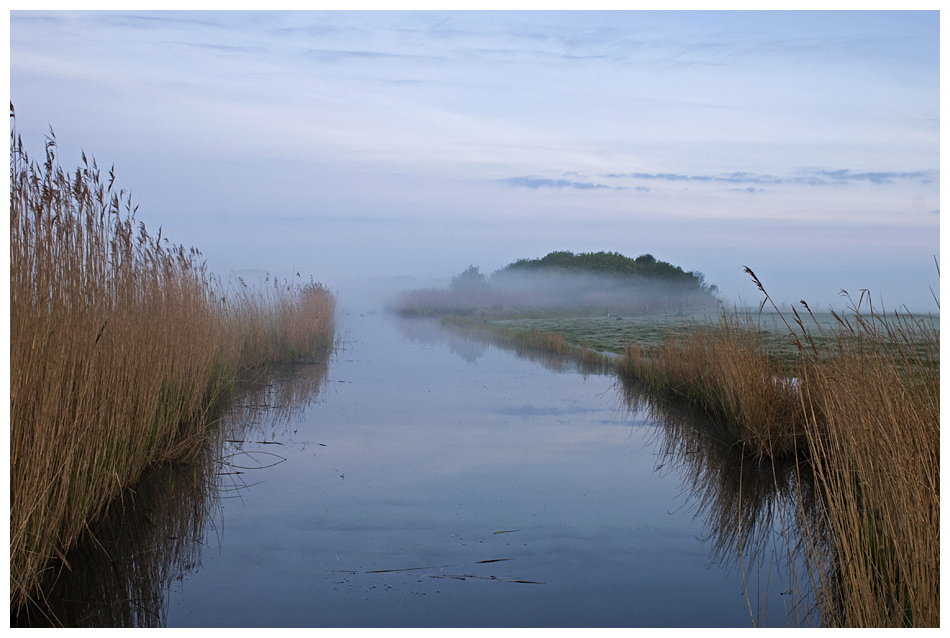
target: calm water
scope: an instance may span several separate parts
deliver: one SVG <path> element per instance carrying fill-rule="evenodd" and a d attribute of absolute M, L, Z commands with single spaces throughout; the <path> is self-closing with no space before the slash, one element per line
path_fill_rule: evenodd
<path fill-rule="evenodd" d="M 142 576 L 130 576 L 97 603 L 83 608 L 67 624 L 157 624 L 172 627 L 362 627 L 367 626 L 522 627 L 616 627 L 749 626 L 754 622 L 785 626 L 789 586 L 775 566 L 784 551 L 769 532 L 761 535 L 764 564 L 745 558 L 746 585 L 734 549 L 728 504 L 709 506 L 725 483 L 721 460 L 665 454 L 664 431 L 646 411 L 630 411 L 613 375 L 582 373 L 566 361 L 525 359 L 516 353 L 441 330 L 437 322 L 366 313 L 345 315 L 341 324 L 344 343 L 326 365 L 299 366 L 244 399 L 227 431 L 226 464 L 212 463 L 204 480 L 213 487 L 178 514 L 167 514 L 179 531 L 167 531 L 156 512 L 146 516 L 144 548 L 124 550 L 137 571 L 161 572 L 146 586 L 126 584 Z M 173 486 L 198 482 L 186 473 L 175 479 L 160 477 L 154 502 L 166 503 Z M 63 597 L 74 597 L 109 586 L 84 584 Z M 117 573 L 114 548 L 107 579 Z M 149 556 L 168 556 L 149 568 Z M 175 547 L 157 547 L 169 537 Z"/>

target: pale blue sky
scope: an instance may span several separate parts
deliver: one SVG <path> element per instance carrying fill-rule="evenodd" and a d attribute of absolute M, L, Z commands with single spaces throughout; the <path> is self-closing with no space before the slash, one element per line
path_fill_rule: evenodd
<path fill-rule="evenodd" d="M 19 131 L 38 158 L 49 125 L 57 132 L 64 168 L 78 166 L 81 150 L 116 168 L 118 184 L 131 191 L 142 222 L 178 243 L 200 248 L 215 274 L 257 268 L 286 276 L 295 270 L 343 290 L 353 277 L 384 275 L 447 278 L 474 264 L 489 273 L 519 258 L 535 258 L 554 250 L 642 252 L 698 272 L 720 287 L 725 301 L 761 299 L 741 268 L 750 265 L 780 301 L 845 306 L 836 293 L 867 288 L 887 306 L 936 311 L 929 289 L 940 286 L 933 260 L 939 253 L 939 14 L 935 12 L 280 12 L 14 12 L 10 21 L 10 89 Z"/>

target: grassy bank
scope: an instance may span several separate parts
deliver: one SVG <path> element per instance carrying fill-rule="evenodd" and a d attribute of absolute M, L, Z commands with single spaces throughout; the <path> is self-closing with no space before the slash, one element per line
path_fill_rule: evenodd
<path fill-rule="evenodd" d="M 710 311 L 700 311 L 687 314 L 678 313 L 627 315 L 567 316 L 540 315 L 523 317 L 508 317 L 488 320 L 490 324 L 503 328 L 528 330 L 533 327 L 543 333 L 560 333 L 569 343 L 601 351 L 623 354 L 626 345 L 633 337 L 640 343 L 648 345 L 659 344 L 671 334 L 681 334 L 689 331 L 696 323 L 696 318 L 715 317 L 717 313 Z"/>
<path fill-rule="evenodd" d="M 151 235 L 137 220 L 128 194 L 114 189 L 114 175 L 102 176 L 95 163 L 85 159 L 72 175 L 57 165 L 55 140 L 49 139 L 43 164 L 31 163 L 14 128 L 11 134 L 10 449 L 10 497 L 11 607 L 17 607 L 40 593 L 51 558 L 63 555 L 96 516 L 153 463 L 191 457 L 205 444 L 208 424 L 241 370 L 277 361 L 310 357 L 333 342 L 334 297 L 323 286 L 286 283 L 258 289 L 226 290 L 207 273 L 199 253 Z"/>
<path fill-rule="evenodd" d="M 649 394 L 665 399 L 673 397 L 698 409 L 717 424 L 716 435 L 764 460 L 799 455 L 809 460 L 822 515 L 802 518 L 809 574 L 799 576 L 813 584 L 823 625 L 856 627 L 939 626 L 939 329 L 933 321 L 878 313 L 863 294 L 845 316 L 834 315 L 835 325 L 827 329 L 807 311 L 789 313 L 784 346 L 766 337 L 754 318 L 724 315 L 715 323 L 703 324 L 651 347 L 630 343 L 620 367 L 621 374 Z"/>
<path fill-rule="evenodd" d="M 803 429 L 805 416 L 802 410 L 799 390 L 800 382 L 784 354 L 769 347 L 774 342 L 771 331 L 762 330 L 754 317 L 723 313 L 716 322 L 696 323 L 688 330 L 672 334 L 656 345 L 646 346 L 637 341 L 628 343 L 618 369 L 620 375 L 637 380 L 644 392 L 669 400 L 676 400 L 701 411 L 718 426 L 717 435 L 727 444 L 741 445 L 757 457 L 766 458 L 788 455 L 806 444 Z"/>

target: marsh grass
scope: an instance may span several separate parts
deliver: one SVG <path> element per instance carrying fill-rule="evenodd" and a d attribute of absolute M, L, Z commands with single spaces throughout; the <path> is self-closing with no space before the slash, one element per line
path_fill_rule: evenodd
<path fill-rule="evenodd" d="M 715 323 L 695 323 L 687 330 L 670 334 L 661 342 L 650 347 L 637 341 L 628 343 L 619 366 L 619 374 L 638 381 L 646 392 L 696 408 L 717 425 L 718 435 L 725 444 L 742 446 L 760 459 L 788 455 L 806 444 L 802 429 L 804 420 L 799 394 L 800 380 L 791 376 L 787 363 L 770 352 L 771 333 L 761 327 L 753 316 L 722 312 Z"/>
<path fill-rule="evenodd" d="M 669 334 L 687 332 L 696 320 L 692 318 L 710 316 L 705 311 L 686 315 L 663 314 L 635 315 L 564 316 L 542 315 L 488 320 L 489 324 L 509 329 L 521 328 L 527 330 L 533 327 L 542 332 L 560 333 L 570 343 L 602 351 L 623 354 L 626 343 L 635 335 L 637 341 L 643 344 L 660 344 Z"/>
<path fill-rule="evenodd" d="M 940 538 L 939 455 L 939 328 L 933 320 L 878 312 L 870 302 L 870 295 L 863 290 L 857 302 L 849 305 L 850 315 L 836 316 L 837 325 L 832 332 L 807 328 L 808 307 L 804 318 L 794 311 L 790 327 L 792 338 L 802 353 L 802 411 L 806 417 L 804 429 L 818 493 L 822 500 L 823 519 L 812 529 L 812 538 L 829 538 L 829 542 L 816 541 L 808 554 L 811 577 L 821 594 L 819 607 L 824 625 L 855 627 L 939 627 Z M 751 269 L 748 273 L 771 301 Z"/>
<path fill-rule="evenodd" d="M 798 540 L 794 541 L 809 567 L 797 581 L 811 583 L 822 625 L 856 627 L 939 626 L 939 327 L 932 319 L 918 320 L 907 314 L 886 314 L 875 311 L 865 290 L 856 303 L 849 299 L 849 315 L 834 314 L 830 328 L 817 320 L 803 301 L 803 314 L 793 309 L 786 320 L 751 270 L 747 270 L 783 323 L 786 340 L 783 346 L 764 338 L 755 317 L 721 316 L 718 322 L 698 325 L 685 334 L 670 335 L 662 344 L 649 347 L 631 342 L 620 365 L 620 374 L 656 401 L 678 401 L 692 407 L 715 424 L 713 436 L 750 452 L 762 462 L 791 457 L 807 459 L 819 508 L 801 504 Z M 798 356 L 789 358 L 789 345 Z"/>
<path fill-rule="evenodd" d="M 227 297 L 227 327 L 230 334 L 230 341 L 236 351 L 229 353 L 240 368 L 254 367 L 260 364 L 314 359 L 320 352 L 332 346 L 334 334 L 332 318 L 335 312 L 335 300 L 329 290 L 320 284 L 312 282 L 302 285 L 280 280 L 268 274 L 262 282 L 252 282 L 250 286 L 241 278 L 231 283 Z"/>
<path fill-rule="evenodd" d="M 191 458 L 205 445 L 209 423 L 223 404 L 239 370 L 282 360 L 312 357 L 317 350 L 332 343 L 334 300 L 328 290 L 318 285 L 285 285 L 266 295 L 243 293 L 229 299 L 206 271 L 199 252 L 151 235 L 136 219 L 129 195 L 115 188 L 113 171 L 106 176 L 86 156 L 72 175 L 57 163 L 55 137 L 49 136 L 43 164 L 31 163 L 13 126 L 11 133 L 10 186 L 11 261 L 10 318 L 10 498 L 11 607 L 22 605 L 39 591 L 53 556 L 62 556 L 94 519 L 153 463 Z"/>
<path fill-rule="evenodd" d="M 224 499 L 237 498 L 257 480 L 254 471 L 283 460 L 281 456 L 267 450 L 283 448 L 266 444 L 287 439 L 292 422 L 317 399 L 326 381 L 330 352 L 323 352 L 313 362 L 273 365 L 237 379 L 232 398 L 215 427 L 207 432 L 212 441 L 188 461 L 166 463 L 149 467 L 131 490 L 125 490 L 100 517 L 90 523 L 77 544 L 51 563 L 49 569 L 56 572 L 50 587 L 38 593 L 38 604 L 23 606 L 10 618 L 13 627 L 164 627 L 172 583 L 200 566 L 203 547 L 214 544 Z"/>
<path fill-rule="evenodd" d="M 20 607 L 11 617 L 12 627 L 164 627 L 167 608 L 167 591 L 177 579 L 200 563 L 200 551 L 208 533 L 214 502 L 214 459 L 212 446 L 206 446 L 189 463 L 167 463 L 149 467 L 136 483 L 134 492 L 128 489 L 111 503 L 96 521 L 91 522 L 77 545 L 52 561 L 48 569 L 56 574 L 47 588 L 37 592 L 37 603 Z"/>

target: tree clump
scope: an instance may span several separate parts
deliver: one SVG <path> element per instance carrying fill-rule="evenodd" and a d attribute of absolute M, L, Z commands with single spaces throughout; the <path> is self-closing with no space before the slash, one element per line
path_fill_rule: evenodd
<path fill-rule="evenodd" d="M 693 288 L 708 292 L 714 296 L 718 290 L 716 286 L 708 286 L 702 273 L 684 271 L 681 267 L 657 259 L 651 254 L 643 254 L 633 259 L 616 252 L 576 253 L 568 251 L 554 251 L 539 259 L 520 259 L 497 271 L 493 277 L 522 272 L 553 272 L 595 274 L 617 277 L 651 279 L 682 283 L 685 288 Z"/>
<path fill-rule="evenodd" d="M 716 305 L 718 288 L 707 283 L 702 273 L 686 271 L 646 253 L 634 259 L 615 252 L 579 253 L 556 251 L 537 259 L 518 259 L 487 277 L 473 264 L 453 278 L 447 289 L 427 289 L 410 291 L 403 296 L 399 309 L 403 314 L 508 315 L 531 314 L 553 314 L 578 316 L 632 314 L 699 309 Z"/>

